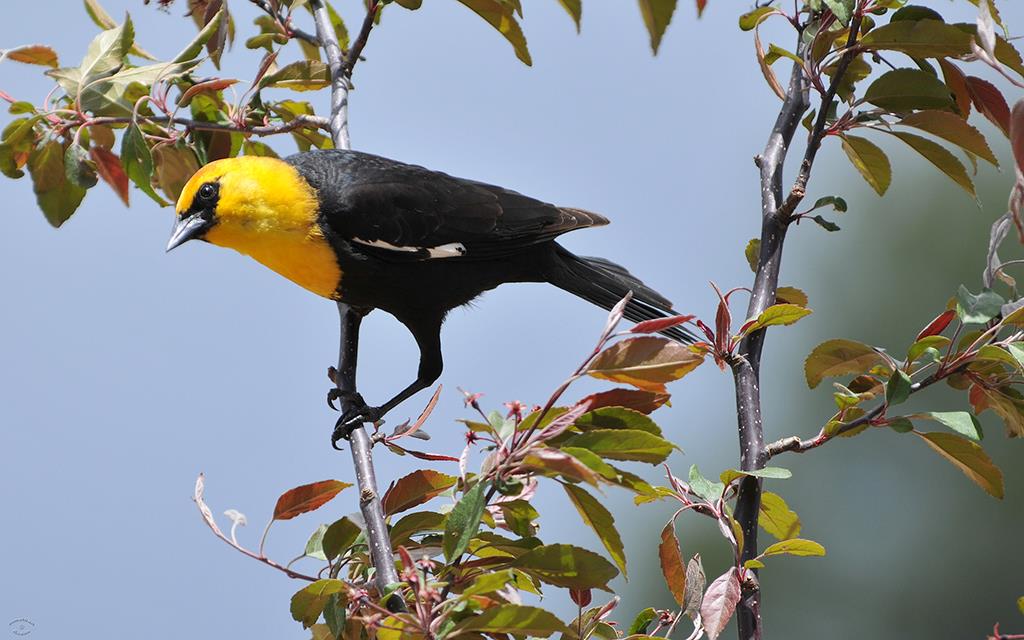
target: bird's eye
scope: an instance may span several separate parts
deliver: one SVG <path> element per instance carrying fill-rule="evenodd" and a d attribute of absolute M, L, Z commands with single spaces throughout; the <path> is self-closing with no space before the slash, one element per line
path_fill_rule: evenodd
<path fill-rule="evenodd" d="M 211 183 L 207 183 L 202 185 L 198 191 L 197 195 L 200 200 L 206 203 L 210 203 L 213 202 L 217 194 L 217 187 Z"/>

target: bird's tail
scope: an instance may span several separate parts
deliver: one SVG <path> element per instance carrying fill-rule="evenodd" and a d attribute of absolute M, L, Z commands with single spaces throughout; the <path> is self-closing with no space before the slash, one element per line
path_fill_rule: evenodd
<path fill-rule="evenodd" d="M 604 258 L 576 256 L 556 243 L 557 263 L 548 275 L 549 281 L 556 286 L 605 309 L 609 310 L 631 291 L 633 295 L 624 312 L 624 316 L 634 323 L 677 315 L 673 309 L 671 301 L 646 285 L 623 267 Z M 695 342 L 694 335 L 681 326 L 675 326 L 660 332 L 668 337 L 687 344 Z"/>

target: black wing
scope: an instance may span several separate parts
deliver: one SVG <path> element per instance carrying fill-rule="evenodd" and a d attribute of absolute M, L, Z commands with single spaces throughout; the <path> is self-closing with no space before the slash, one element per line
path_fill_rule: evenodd
<path fill-rule="evenodd" d="M 526 246 L 549 240 L 570 230 L 608 224 L 603 216 L 576 209 L 560 208 L 503 188 L 461 178 L 365 153 L 339 150 L 321 150 L 291 156 L 287 159 L 317 191 L 321 207 L 322 223 L 341 237 L 395 258 L 463 257 L 480 259 L 506 255 Z"/>

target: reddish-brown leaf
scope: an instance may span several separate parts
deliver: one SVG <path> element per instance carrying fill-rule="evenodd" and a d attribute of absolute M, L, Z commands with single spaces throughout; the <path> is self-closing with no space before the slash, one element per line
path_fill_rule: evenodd
<path fill-rule="evenodd" d="M 645 414 L 649 414 L 667 403 L 671 394 L 658 392 L 620 388 L 598 393 L 587 396 L 581 400 L 577 404 L 585 407 L 585 413 L 604 407 L 616 406 L 628 408 Z"/>
<path fill-rule="evenodd" d="M 569 592 L 571 600 L 580 607 L 583 608 L 588 607 L 592 600 L 592 594 L 590 589 L 574 589 L 570 588 Z"/>
<path fill-rule="evenodd" d="M 707 0 L 696 0 L 696 5 L 698 13 L 698 17 L 701 17 L 703 12 L 705 9 L 707 4 Z"/>
<path fill-rule="evenodd" d="M 656 333 L 675 326 L 681 325 L 694 319 L 695 315 L 677 315 L 664 318 L 659 318 L 640 322 L 630 329 L 629 333 Z"/>
<path fill-rule="evenodd" d="M 213 92 L 220 91 L 238 82 L 236 79 L 226 79 L 218 78 L 198 83 L 192 86 L 183 93 L 178 101 L 178 106 L 187 106 L 196 95 L 206 92 Z"/>
<path fill-rule="evenodd" d="M 1002 130 L 1004 134 L 1009 135 L 1011 117 L 1009 107 L 1002 93 L 990 82 L 974 76 L 967 76 L 965 80 L 975 107 L 987 118 Z"/>
<path fill-rule="evenodd" d="M 703 362 L 703 356 L 693 352 L 688 347 L 661 337 L 651 336 L 643 336 L 623 340 L 602 351 L 589 365 L 587 373 L 597 378 L 626 383 L 648 391 L 663 392 L 665 383 L 682 377 L 693 370 Z"/>
<path fill-rule="evenodd" d="M 718 577 L 707 589 L 700 607 L 701 617 L 708 636 L 711 640 L 716 640 L 728 623 L 734 612 L 741 593 L 738 571 L 735 567 L 731 567 L 726 573 Z"/>
<path fill-rule="evenodd" d="M 966 78 L 962 71 L 955 65 L 944 58 L 940 58 L 938 61 L 943 73 L 943 76 L 946 84 L 954 94 L 956 104 L 960 111 L 963 118 L 965 119 L 971 114 L 971 104 L 972 100 L 970 91 L 967 85 Z"/>
<path fill-rule="evenodd" d="M 273 520 L 287 520 L 307 512 L 315 510 L 332 499 L 339 493 L 352 485 L 338 480 L 326 480 L 293 488 L 280 496 L 274 509 Z"/>
<path fill-rule="evenodd" d="M 928 324 L 916 337 L 915 342 L 927 337 L 937 335 L 942 333 L 956 316 L 956 311 L 951 309 L 945 311 Z"/>
<path fill-rule="evenodd" d="M 684 607 L 686 594 L 686 565 L 681 554 L 678 540 L 675 531 L 675 520 L 670 520 L 663 529 L 661 533 L 661 541 L 658 551 L 662 572 L 672 596 L 680 607 Z"/>
<path fill-rule="evenodd" d="M 1017 101 L 1012 110 L 1009 129 L 1011 145 L 1017 166 L 1024 173 L 1024 98 Z"/>
<path fill-rule="evenodd" d="M 125 206 L 129 206 L 129 181 L 119 157 L 107 149 L 94 145 L 90 150 L 91 159 L 95 162 L 99 176 L 110 186 L 123 202 Z"/>
<path fill-rule="evenodd" d="M 452 487 L 457 481 L 456 477 L 445 474 L 429 470 L 418 470 L 400 479 L 391 485 L 385 493 L 382 502 L 385 513 L 389 515 L 403 511 L 428 501 Z"/>

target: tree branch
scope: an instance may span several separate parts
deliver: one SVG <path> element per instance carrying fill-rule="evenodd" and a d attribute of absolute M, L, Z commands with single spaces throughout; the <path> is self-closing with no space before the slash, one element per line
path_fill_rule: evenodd
<path fill-rule="evenodd" d="M 206 122 L 179 117 L 155 116 L 141 118 L 150 122 L 161 124 L 176 124 L 191 130 L 222 131 L 248 133 L 260 136 L 266 136 L 290 132 L 305 127 L 312 127 L 326 130 L 330 130 L 330 125 L 327 119 L 322 117 L 306 115 L 298 115 L 291 121 L 275 125 L 252 126 L 229 123 L 222 123 Z M 103 116 L 91 119 L 85 124 L 94 125 L 128 123 L 132 121 L 132 117 L 110 117 Z"/>
<path fill-rule="evenodd" d="M 782 198 L 782 176 L 786 156 L 801 116 L 808 106 L 808 92 L 803 66 L 797 63 L 793 67 L 786 97 L 764 151 L 759 160 L 762 194 L 762 228 L 759 260 L 746 317 L 756 317 L 775 301 L 784 240 L 789 221 L 780 209 Z M 740 344 L 737 357 L 731 364 L 735 383 L 741 462 L 741 469 L 747 471 L 762 468 L 765 462 L 759 379 L 760 360 L 765 333 L 762 329 L 746 337 Z M 761 495 L 760 481 L 752 476 L 741 481 L 736 506 L 735 516 L 744 533 L 743 562 L 757 556 L 757 524 Z M 745 584 L 737 611 L 740 640 L 758 640 L 761 636 L 759 589 Z"/>
<path fill-rule="evenodd" d="M 255 5 L 280 23 L 288 32 L 289 36 L 298 38 L 316 46 L 322 46 L 319 38 L 300 29 L 294 28 L 281 19 L 281 16 L 274 12 L 273 8 L 267 0 L 250 0 L 251 3 Z"/>
<path fill-rule="evenodd" d="M 372 457 L 372 441 L 361 425 L 352 431 L 349 440 L 360 496 L 360 508 L 366 524 L 366 533 L 378 591 L 383 593 L 389 585 L 400 581 L 395 565 L 394 556 L 377 487 Z M 330 70 L 332 91 L 330 126 L 335 147 L 341 149 L 350 149 L 347 110 L 351 66 L 347 66 L 324 3 L 320 0 L 309 0 L 313 10 L 318 36 L 323 45 Z M 339 300 L 340 332 L 339 362 L 336 382 L 338 389 L 344 392 L 355 392 L 356 378 L 359 328 L 363 317 L 369 310 L 354 308 Z M 406 611 L 402 597 L 396 594 L 387 600 L 388 609 L 392 611 Z M 353 407 L 352 395 L 343 395 L 342 413 Z M 364 45 L 370 29 L 364 25 L 364 32 L 360 34 L 360 51 Z M 366 13 L 372 28 L 372 15 L 376 10 L 377 3 L 373 2 Z M 354 47 L 348 56 L 354 59 L 359 56 Z"/>

